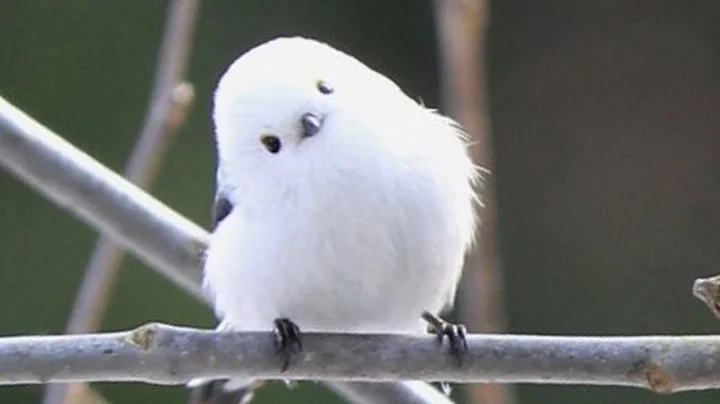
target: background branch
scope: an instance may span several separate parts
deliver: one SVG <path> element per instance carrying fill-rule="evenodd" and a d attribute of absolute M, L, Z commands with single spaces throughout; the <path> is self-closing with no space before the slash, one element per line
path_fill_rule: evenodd
<path fill-rule="evenodd" d="M 90 256 L 83 281 L 79 290 L 66 331 L 68 333 L 77 333 L 93 331 L 98 328 L 107 304 L 110 290 L 115 279 L 124 253 L 110 238 L 100 237 Z M 181 83 L 175 88 L 172 108 L 168 117 L 177 116 L 176 121 L 172 126 L 168 125 L 165 131 L 147 135 L 143 134 L 139 140 L 129 162 L 125 176 L 130 181 L 142 188 L 147 188 L 155 178 L 161 161 L 171 136 L 176 132 L 177 125 L 181 122 L 192 99 L 192 86 L 187 83 Z"/>
<path fill-rule="evenodd" d="M 199 258 L 206 245 L 208 235 L 204 230 L 99 163 L 0 97 L 0 164 L 52 201 L 123 246 L 183 290 L 200 300 L 204 299 L 200 291 Z M 384 402 L 405 403 L 419 401 L 438 404 L 451 403 L 449 399 L 437 390 L 431 399 L 425 400 L 428 391 L 416 391 L 416 384 L 405 383 L 401 386 L 389 386 L 382 390 L 371 384 L 357 383 L 342 383 L 335 391 L 353 391 L 355 397 L 368 395 L 373 398 L 385 392 Z"/>
<path fill-rule="evenodd" d="M 496 382 L 510 383 L 602 385 L 642 387 L 661 393 L 720 388 L 720 361 L 715 360 L 720 336 L 577 337 L 498 335 L 468 335 L 468 352 L 462 367 L 429 335 L 359 335 L 306 333 L 303 338 L 303 352 L 292 357 L 290 369 L 282 373 L 274 337 L 270 332 L 229 333 L 172 326 L 154 323 L 126 332 L 79 335 L 15 337 L 0 338 L 0 384 L 28 384 L 66 381 L 138 381 L 156 384 L 182 384 L 195 377 L 222 378 L 229 377 L 302 380 L 351 380 L 374 381 L 410 380 L 449 381 L 460 383 Z"/>
<path fill-rule="evenodd" d="M 155 80 L 145 121 L 125 171 L 125 177 L 143 189 L 148 188 L 156 176 L 172 137 L 185 119 L 194 95 L 193 85 L 182 81 L 186 68 L 199 5 L 198 0 L 178 0 L 169 3 L 164 32 L 155 73 Z M 116 279 L 124 253 L 109 237 L 100 236 L 89 258 L 84 277 L 77 294 L 66 330 L 67 333 L 81 333 L 97 330 L 107 306 L 111 289 Z M 43 404 L 71 404 L 79 402 L 94 402 L 98 394 L 91 394 L 86 385 L 49 384 L 47 388 Z"/>
<path fill-rule="evenodd" d="M 132 252 L 150 267 L 157 270 L 175 284 L 197 298 L 202 299 L 197 261 L 206 243 L 207 232 L 101 164 L 25 114 L 0 97 L 0 164 L 50 200 Z"/>
<path fill-rule="evenodd" d="M 434 4 L 440 55 L 443 103 L 449 114 L 462 124 L 467 133 L 471 136 L 471 154 L 475 163 L 491 172 L 485 176 L 480 193 L 483 205 L 479 212 L 480 221 L 478 245 L 467 259 L 458 302 L 463 320 L 471 331 L 482 332 L 503 332 L 506 328 L 506 319 L 503 301 L 503 285 L 497 248 L 495 194 L 490 117 L 487 105 L 485 63 L 486 35 L 490 14 L 489 0 L 436 0 Z M 480 404 L 511 404 L 515 399 L 510 386 L 484 384 L 480 385 L 468 385 L 469 401 Z"/>

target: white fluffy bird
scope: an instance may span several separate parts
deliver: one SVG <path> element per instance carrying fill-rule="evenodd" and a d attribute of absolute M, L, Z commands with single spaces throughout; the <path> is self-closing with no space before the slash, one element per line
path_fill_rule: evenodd
<path fill-rule="evenodd" d="M 213 302 L 222 329 L 243 331 L 278 330 L 281 344 L 289 349 L 300 331 L 360 333 L 425 333 L 427 327 L 420 315 L 425 312 L 436 314 L 452 304 L 466 253 L 471 244 L 476 224 L 474 183 L 478 173 L 467 153 L 465 137 L 457 124 L 412 100 L 395 83 L 351 56 L 318 41 L 297 37 L 285 37 L 268 41 L 237 58 L 220 80 L 214 98 L 214 118 L 218 159 L 216 196 L 213 216 L 214 228 L 204 262 L 204 287 Z M 220 389 L 205 381 L 194 381 L 195 386 L 205 383 L 200 401 L 211 402 Z"/>

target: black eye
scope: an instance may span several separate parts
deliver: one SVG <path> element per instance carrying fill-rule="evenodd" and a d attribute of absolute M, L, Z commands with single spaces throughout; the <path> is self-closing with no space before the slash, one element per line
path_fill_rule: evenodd
<path fill-rule="evenodd" d="M 316 85 L 317 89 L 323 94 L 330 94 L 334 92 L 334 88 L 329 84 L 326 82 L 322 80 L 317 80 Z"/>
<path fill-rule="evenodd" d="M 268 151 L 274 154 L 280 151 L 281 146 L 281 142 L 279 138 L 273 135 L 263 135 L 260 139 L 261 142 L 265 147 Z"/>

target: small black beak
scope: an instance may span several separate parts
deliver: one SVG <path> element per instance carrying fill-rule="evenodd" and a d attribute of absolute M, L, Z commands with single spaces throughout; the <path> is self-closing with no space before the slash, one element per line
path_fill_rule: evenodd
<path fill-rule="evenodd" d="M 315 135 L 320 131 L 322 124 L 321 119 L 316 115 L 312 113 L 307 113 L 301 116 L 302 132 L 302 137 L 304 138 L 311 137 Z"/>

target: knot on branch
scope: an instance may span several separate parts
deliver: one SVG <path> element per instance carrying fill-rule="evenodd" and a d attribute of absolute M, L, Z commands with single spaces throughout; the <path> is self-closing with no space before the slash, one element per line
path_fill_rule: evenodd
<path fill-rule="evenodd" d="M 661 394 L 667 394 L 672 393 L 674 386 L 674 381 L 672 375 L 660 365 L 653 363 L 649 363 L 645 369 L 645 374 L 648 384 L 649 389 L 654 392 Z"/>
<path fill-rule="evenodd" d="M 155 344 L 155 337 L 159 331 L 159 324 L 155 323 L 148 323 L 137 328 L 129 333 L 126 339 L 127 342 L 136 346 L 145 351 L 149 351 Z"/>
<path fill-rule="evenodd" d="M 695 280 L 692 290 L 694 296 L 706 304 L 711 312 L 716 318 L 720 319 L 720 275 L 707 278 L 699 278 Z"/>

